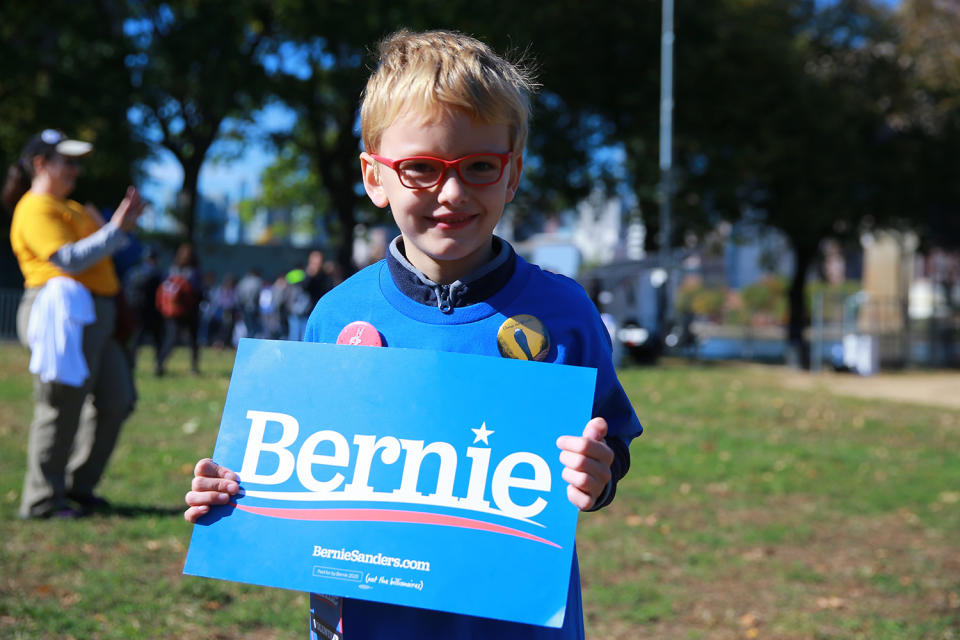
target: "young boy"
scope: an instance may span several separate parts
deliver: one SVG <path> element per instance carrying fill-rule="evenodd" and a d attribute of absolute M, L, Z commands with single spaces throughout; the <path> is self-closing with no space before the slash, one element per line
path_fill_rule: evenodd
<path fill-rule="evenodd" d="M 347 341 L 344 328 L 357 320 L 385 346 L 426 349 L 528 359 L 597 368 L 593 416 L 579 436 L 562 436 L 557 442 L 570 501 L 583 511 L 596 510 L 613 500 L 616 484 L 629 468 L 629 442 L 643 430 L 613 370 L 609 335 L 583 288 L 570 279 L 543 271 L 519 257 L 508 244 L 492 234 L 506 204 L 513 199 L 520 181 L 532 82 L 522 70 L 497 56 L 485 44 L 456 32 L 397 32 L 380 44 L 380 65 L 368 81 L 360 113 L 365 151 L 360 157 L 365 191 L 377 207 L 389 207 L 402 234 L 391 243 L 387 258 L 364 269 L 324 296 L 309 317 L 305 340 L 330 343 Z M 347 599 L 342 604 L 342 624 L 346 640 L 393 638 L 467 638 L 582 639 L 584 635 L 578 565 L 574 556 L 565 621 L 560 630 L 475 617 Z M 197 464 L 184 518 L 192 522 L 238 491 L 237 475 L 205 458 Z M 436 393 L 470 393 L 469 381 L 456 380 Z"/>

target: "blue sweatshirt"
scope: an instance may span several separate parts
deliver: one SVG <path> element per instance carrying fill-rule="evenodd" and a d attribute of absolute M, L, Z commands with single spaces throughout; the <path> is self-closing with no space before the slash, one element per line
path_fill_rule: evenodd
<path fill-rule="evenodd" d="M 605 418 L 608 424 L 607 442 L 613 450 L 612 480 L 594 508 L 601 508 L 613 499 L 617 482 L 629 469 L 629 443 L 643 431 L 613 367 L 609 335 L 596 309 L 581 286 L 567 277 L 546 272 L 520 258 L 507 243 L 495 237 L 496 258 L 473 274 L 450 285 L 434 284 L 405 260 L 400 238 L 393 241 L 386 259 L 365 268 L 325 295 L 319 302 L 308 320 L 305 341 L 335 343 L 342 329 L 352 321 L 366 321 L 378 330 L 383 346 L 422 349 L 503 357 L 521 354 L 546 362 L 591 367 L 598 370 L 592 415 Z M 345 598 L 341 609 L 344 640 L 439 638 L 461 640 L 485 638 L 539 640 L 582 640 L 584 636 L 578 563 L 574 553 L 564 626 L 556 629 Z M 532 315 L 545 329 L 545 340 L 531 346 L 521 331 L 506 334 L 507 341 L 516 336 L 514 344 L 504 345 L 504 326 Z M 453 393 L 470 382 L 455 380 L 439 393 Z"/>

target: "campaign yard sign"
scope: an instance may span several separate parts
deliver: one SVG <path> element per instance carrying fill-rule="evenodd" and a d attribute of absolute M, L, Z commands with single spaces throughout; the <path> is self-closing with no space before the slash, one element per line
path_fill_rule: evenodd
<path fill-rule="evenodd" d="M 239 474 L 241 493 L 233 504 L 214 508 L 194 528 L 184 570 L 187 574 L 556 627 L 562 626 L 574 547 L 577 510 L 568 500 L 555 438 L 564 434 L 579 435 L 590 417 L 596 376 L 594 369 L 454 353 L 245 339 L 239 345 L 213 458 Z"/>

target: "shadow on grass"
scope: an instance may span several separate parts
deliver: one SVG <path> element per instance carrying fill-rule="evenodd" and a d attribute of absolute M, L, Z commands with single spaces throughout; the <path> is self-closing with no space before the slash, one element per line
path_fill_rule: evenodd
<path fill-rule="evenodd" d="M 186 507 L 175 506 L 165 507 L 161 506 L 145 505 L 123 504 L 111 503 L 110 507 L 95 510 L 89 513 L 89 517 L 110 517 L 133 518 L 161 516 L 181 516 Z"/>

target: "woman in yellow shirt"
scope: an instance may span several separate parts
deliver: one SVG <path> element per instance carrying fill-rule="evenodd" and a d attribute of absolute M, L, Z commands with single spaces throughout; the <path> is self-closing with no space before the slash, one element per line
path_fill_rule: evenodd
<path fill-rule="evenodd" d="M 25 292 L 16 316 L 19 340 L 30 347 L 27 337 L 33 304 L 46 284 L 54 278 L 70 278 L 91 293 L 95 319 L 82 330 L 82 353 L 90 375 L 78 386 L 34 375 L 34 414 L 29 437 L 27 467 L 20 507 L 20 518 L 81 516 L 93 509 L 107 507 L 107 501 L 93 493 L 116 442 L 122 422 L 134 408 L 135 394 L 131 373 L 120 344 L 113 338 L 116 315 L 116 296 L 121 288 L 110 255 L 128 242 L 125 233 L 132 230 L 145 204 L 132 186 L 107 224 L 96 210 L 69 199 L 80 171 L 79 160 L 93 151 L 89 143 L 68 139 L 61 131 L 48 129 L 30 139 L 18 161 L 9 168 L 2 195 L 3 204 L 13 211 L 10 240 L 25 281 Z"/>

